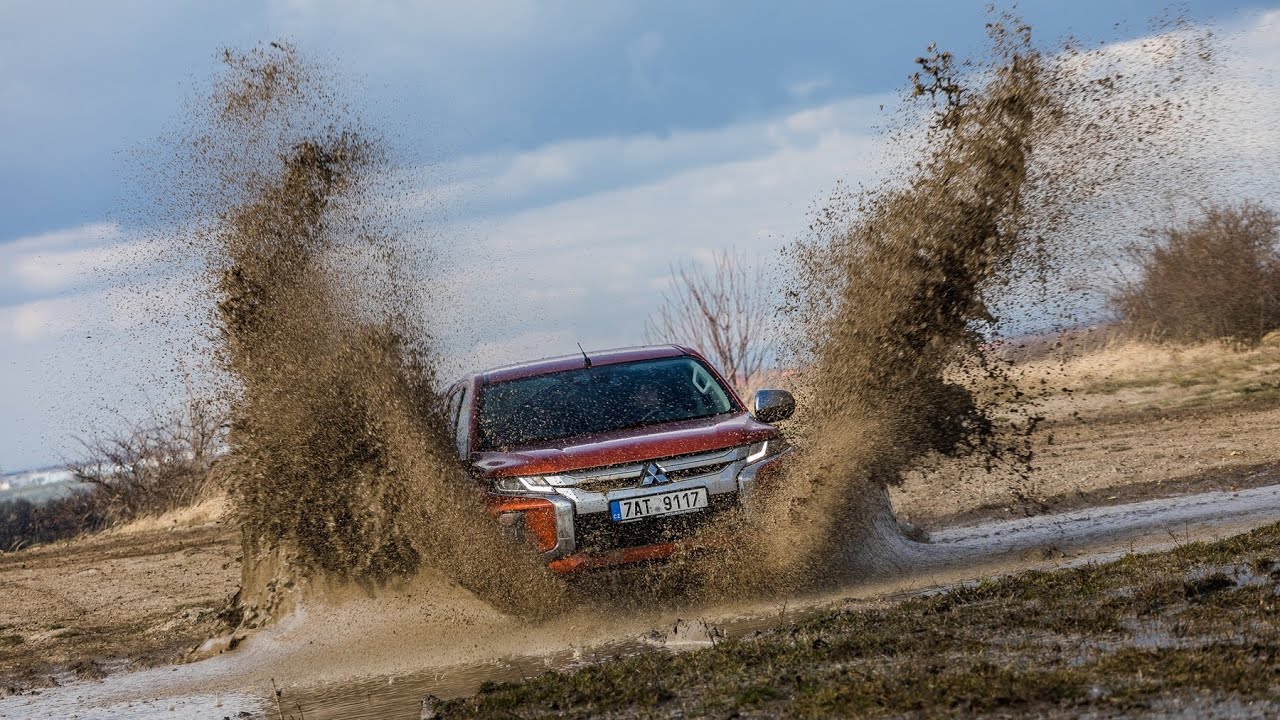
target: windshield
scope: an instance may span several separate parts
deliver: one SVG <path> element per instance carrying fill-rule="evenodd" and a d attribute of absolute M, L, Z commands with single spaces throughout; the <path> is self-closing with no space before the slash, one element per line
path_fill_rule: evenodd
<path fill-rule="evenodd" d="M 691 357 L 677 357 L 579 369 L 497 383 L 482 387 L 479 394 L 478 450 L 493 450 L 647 425 L 714 416 L 732 411 L 734 407 L 725 389 L 701 362 Z"/>

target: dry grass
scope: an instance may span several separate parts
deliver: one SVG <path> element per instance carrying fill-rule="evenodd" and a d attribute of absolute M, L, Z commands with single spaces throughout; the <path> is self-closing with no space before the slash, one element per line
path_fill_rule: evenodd
<path fill-rule="evenodd" d="M 1062 394 L 1061 388 L 1085 395 L 1109 395 L 1125 389 L 1152 388 L 1167 390 L 1214 385 L 1239 391 L 1272 378 L 1280 368 L 1280 336 L 1272 335 L 1254 348 L 1240 349 L 1224 343 L 1214 342 L 1189 345 L 1161 344 L 1138 341 L 1117 341 L 1084 354 L 1070 354 L 1066 357 L 1040 359 L 1023 362 L 1017 366 L 1016 377 L 1020 386 L 1029 391 L 1048 383 L 1050 397 Z"/>
<path fill-rule="evenodd" d="M 1034 442 L 1034 470 L 1027 478 L 1006 473 L 988 473 L 976 463 L 950 459 L 908 475 L 902 486 L 892 491 L 897 512 L 923 527 L 1048 512 L 1154 497 L 1265 484 L 1280 477 L 1280 342 L 1268 342 L 1243 351 L 1218 343 L 1183 346 L 1125 341 L 1061 347 L 1057 358 L 1044 357 L 1017 363 L 1013 374 L 1021 390 L 1038 398 L 1034 407 L 1046 418 Z"/>
<path fill-rule="evenodd" d="M 219 523 L 228 518 L 229 501 L 224 492 L 206 498 L 192 505 L 179 508 L 154 516 L 141 518 L 112 528 L 106 531 L 106 535 L 132 535 L 162 530 L 196 528 Z"/>

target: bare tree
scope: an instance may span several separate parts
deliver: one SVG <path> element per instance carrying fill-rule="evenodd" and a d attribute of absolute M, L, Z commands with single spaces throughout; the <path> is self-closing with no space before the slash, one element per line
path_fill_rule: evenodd
<path fill-rule="evenodd" d="M 223 444 L 227 425 L 226 416 L 216 401 L 193 394 L 189 386 L 187 402 L 180 409 L 167 414 L 155 414 L 148 422 L 134 424 L 126 430 L 98 436 L 90 440 L 80 440 L 85 459 L 68 467 L 77 481 L 91 485 L 104 504 L 105 515 L 109 521 L 126 520 L 144 515 L 154 514 L 196 503 L 209 487 L 211 466 Z"/>
<path fill-rule="evenodd" d="M 740 393 L 745 393 L 767 362 L 770 352 L 768 333 L 772 315 L 762 268 L 750 266 L 736 250 L 716 250 L 709 268 L 701 264 L 680 262 L 670 266 L 672 285 L 664 294 L 661 308 L 646 321 L 645 335 L 648 342 L 672 342 L 692 346 L 707 355 L 719 368 Z"/>

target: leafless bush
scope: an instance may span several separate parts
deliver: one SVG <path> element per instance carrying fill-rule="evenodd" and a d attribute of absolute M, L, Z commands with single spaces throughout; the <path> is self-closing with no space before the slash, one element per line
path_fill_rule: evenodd
<path fill-rule="evenodd" d="M 108 525 L 104 506 L 96 492 L 78 492 L 67 496 L 39 503 L 32 502 L 22 498 L 0 502 L 0 551 L 15 551 L 27 546 L 50 542 L 100 530 Z"/>
<path fill-rule="evenodd" d="M 1152 339 L 1194 342 L 1220 339 L 1250 345 L 1280 325 L 1280 217 L 1272 210 L 1251 202 L 1208 208 L 1201 217 L 1180 226 L 1170 226 L 1149 232 L 1146 241 L 1129 248 L 1139 272 L 1136 281 L 1124 285 L 1110 300 L 1123 326 L 1130 334 Z"/>
<path fill-rule="evenodd" d="M 663 306 L 646 321 L 645 335 L 648 342 L 672 342 L 692 346 L 708 356 L 740 393 L 745 393 L 756 376 L 764 369 L 770 353 L 768 327 L 772 314 L 762 270 L 759 266 L 751 267 L 737 251 L 715 251 L 711 267 L 681 262 L 671 266 L 672 287 L 663 296 Z"/>
<path fill-rule="evenodd" d="M 190 396 L 180 411 L 154 416 L 148 422 L 136 424 L 125 430 L 81 441 L 85 459 L 69 466 L 75 479 L 92 486 L 92 493 L 100 500 L 102 513 L 109 523 L 160 513 L 193 504 L 207 494 L 211 480 L 211 467 L 222 445 L 226 424 L 225 417 L 219 405 L 211 399 Z"/>

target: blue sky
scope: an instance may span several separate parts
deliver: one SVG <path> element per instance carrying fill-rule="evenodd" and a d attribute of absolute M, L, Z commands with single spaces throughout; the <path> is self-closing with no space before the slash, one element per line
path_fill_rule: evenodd
<path fill-rule="evenodd" d="M 218 49 L 284 38 L 333 66 L 364 115 L 390 137 L 407 174 L 421 185 L 425 211 L 444 217 L 432 242 L 444 242 L 457 317 L 484 317 L 445 328 L 459 367 L 557 351 L 580 340 L 589 347 L 634 343 L 662 288 L 667 262 L 732 244 L 764 256 L 804 229 L 806 211 L 838 182 L 874 181 L 880 149 L 875 129 L 926 45 L 933 42 L 962 54 L 982 43 L 986 2 L 593 2 L 385 3 L 291 0 L 257 3 L 1 2 L 0 7 L 0 407 L 0 467 L 9 469 L 51 462 L 74 453 L 73 437 L 166 399 L 151 378 L 160 360 L 147 347 L 182 344 L 181 332 L 141 321 L 179 303 L 192 289 L 180 278 L 130 274 L 127 289 L 116 286 L 124 271 L 154 258 L 154 250 L 120 212 L 134 201 L 127 166 L 135 150 L 181 122 L 183 104 L 206 86 Z M 1146 35 L 1166 4 L 1146 1 L 1023 2 L 1020 11 L 1043 39 L 1073 34 L 1091 43 L 1120 42 Z M 1191 2 L 1186 7 L 1190 21 L 1217 23 L 1256 51 L 1237 63 L 1275 88 L 1275 4 Z"/>

